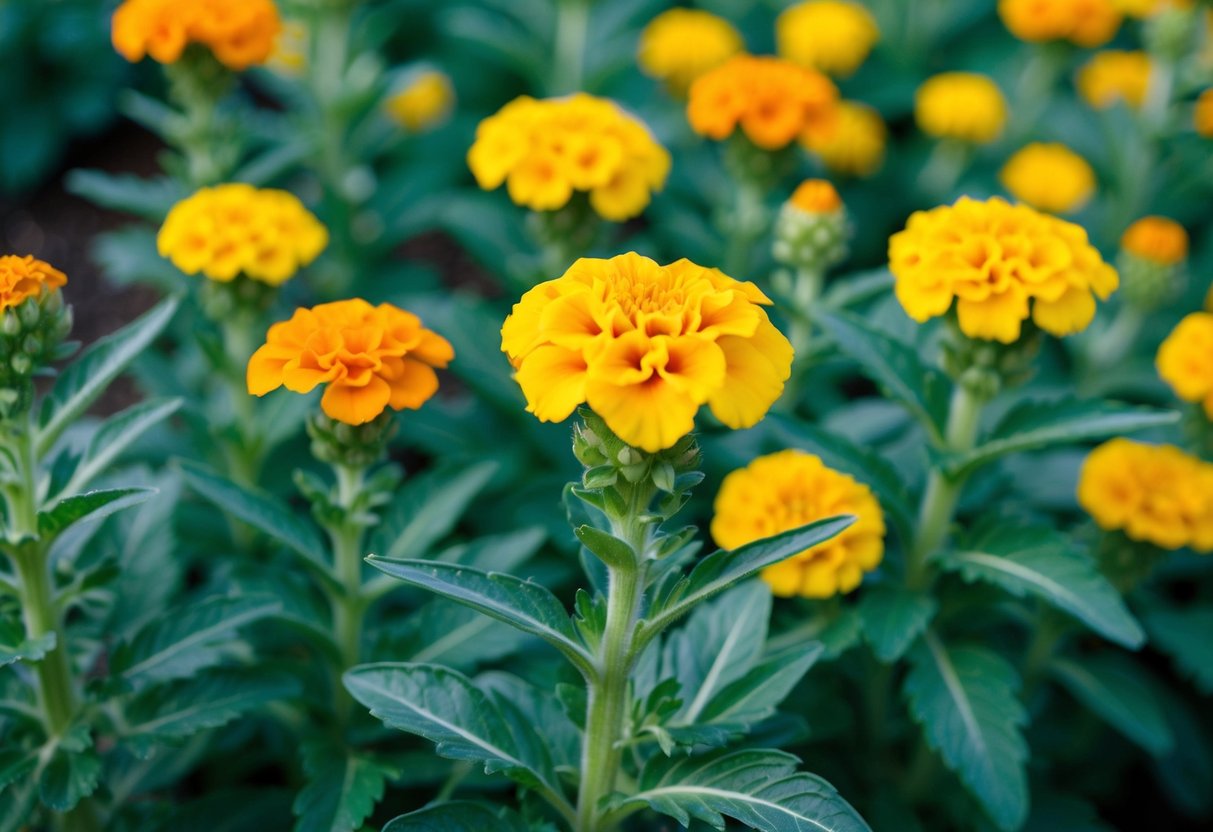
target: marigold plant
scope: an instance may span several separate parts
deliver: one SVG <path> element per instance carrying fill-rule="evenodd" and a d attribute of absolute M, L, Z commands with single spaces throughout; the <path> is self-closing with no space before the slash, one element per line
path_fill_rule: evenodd
<path fill-rule="evenodd" d="M 1159 347 L 1156 364 L 1159 373 L 1181 399 L 1201 404 L 1209 419 L 1213 421 L 1213 314 L 1206 312 L 1198 312 L 1186 315 Z"/>
<path fill-rule="evenodd" d="M 137 62 L 146 55 L 163 64 L 176 63 L 190 44 L 199 44 L 207 48 L 224 65 L 236 71 L 265 62 L 271 54 L 282 25 L 273 0 L 194 0 L 190 2 L 175 0 L 125 0 L 114 14 L 112 36 L 114 47 L 128 61 Z"/>
<path fill-rule="evenodd" d="M 694 80 L 744 49 L 744 42 L 735 27 L 725 19 L 706 11 L 674 7 L 658 15 L 645 27 L 640 36 L 637 59 L 640 69 L 648 75 L 662 81 L 676 94 L 684 94 Z"/>
<path fill-rule="evenodd" d="M 1114 37 L 1122 22 L 1122 14 L 1115 0 L 1028 0 L 999 0 L 998 13 L 1009 31 L 1020 39 L 1033 42 L 1066 39 L 1077 45 L 1090 48 L 1103 45 Z"/>
<path fill-rule="evenodd" d="M 830 171 L 848 176 L 865 177 L 875 173 L 883 163 L 887 140 L 887 128 L 879 113 L 868 105 L 852 101 L 841 101 L 837 108 L 837 116 L 829 126 L 802 138 L 805 147 L 820 158 L 822 162 Z"/>
<path fill-rule="evenodd" d="M 1152 69 L 1152 61 L 1147 53 L 1139 51 L 1105 50 L 1094 55 L 1078 72 L 1076 82 L 1079 92 L 1089 105 L 1097 109 L 1106 109 L 1122 102 L 1131 109 L 1138 109 L 1143 105 L 1149 92 Z"/>
<path fill-rule="evenodd" d="M 0 312 L 18 306 L 27 299 L 57 290 L 67 283 L 66 275 L 49 264 L 32 256 L 4 255 L 0 257 Z"/>
<path fill-rule="evenodd" d="M 981 144 L 992 142 L 1001 135 L 1007 119 L 1007 103 L 996 83 L 984 75 L 964 72 L 948 72 L 931 77 L 919 87 L 915 97 L 915 117 L 920 128 L 931 136 Z"/>
<path fill-rule="evenodd" d="M 1088 203 L 1095 190 L 1096 182 L 1095 172 L 1084 158 L 1061 143 L 1031 143 L 1018 151 L 1009 159 L 1000 172 L 1000 180 L 1013 197 L 1033 207 L 1050 213 L 1063 214 L 1078 210 Z"/>
<path fill-rule="evenodd" d="M 779 55 L 795 63 L 833 75 L 850 76 L 866 60 L 880 35 L 875 19 L 871 13 L 860 4 L 843 0 L 810 0 L 788 8 L 776 20 L 776 36 Z"/>
<path fill-rule="evenodd" d="M 437 126 L 448 118 L 453 108 L 455 100 L 455 90 L 450 79 L 445 73 L 435 70 L 425 70 L 408 79 L 404 86 L 390 96 L 385 104 L 386 111 L 390 117 L 408 131 L 414 133 L 422 132 Z"/>

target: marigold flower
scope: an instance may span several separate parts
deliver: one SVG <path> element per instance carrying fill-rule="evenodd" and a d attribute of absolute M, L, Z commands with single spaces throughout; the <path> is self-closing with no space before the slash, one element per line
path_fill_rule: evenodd
<path fill-rule="evenodd" d="M 850 226 L 845 207 L 835 187 L 828 180 L 808 179 L 801 183 L 781 208 L 775 223 L 772 253 L 776 260 L 799 269 L 821 273 L 845 259 L 848 253 L 847 242 Z"/>
<path fill-rule="evenodd" d="M 880 505 L 868 487 L 850 476 L 827 468 L 818 457 L 799 450 L 787 450 L 754 459 L 749 465 L 727 475 L 715 500 L 711 534 L 720 546 L 731 549 L 822 519 L 842 514 L 853 514 L 858 520 L 838 536 L 763 570 L 761 576 L 777 596 L 790 597 L 825 598 L 855 590 L 865 573 L 874 570 L 882 561 L 886 529 Z"/>
<path fill-rule="evenodd" d="M 645 74 L 663 81 L 675 93 L 684 94 L 694 80 L 744 49 L 744 43 L 739 33 L 727 20 L 705 11 L 682 8 L 674 8 L 657 15 L 641 32 L 638 54 L 638 64 Z"/>
<path fill-rule="evenodd" d="M 1009 159 L 1000 172 L 1000 180 L 1013 197 L 1038 209 L 1058 215 L 1078 210 L 1088 203 L 1095 189 L 1096 182 L 1094 170 L 1084 158 L 1060 143 L 1031 143 L 1018 151 Z"/>
<path fill-rule="evenodd" d="M 1198 97 L 1194 107 L 1193 122 L 1196 132 L 1204 138 L 1213 138 L 1213 87 L 1203 91 Z"/>
<path fill-rule="evenodd" d="M 1066 39 L 1079 46 L 1090 48 L 1103 45 L 1114 37 L 1122 21 L 1121 11 L 1113 0 L 1000 0 L 998 8 L 999 15 L 1010 32 L 1021 40 L 1036 42 Z"/>
<path fill-rule="evenodd" d="M 739 55 L 697 79 L 691 86 L 687 110 L 689 122 L 695 132 L 716 140 L 726 139 L 739 127 L 754 145 L 769 151 L 780 150 L 799 137 L 814 136 L 830 128 L 837 116 L 838 89 L 824 74 L 777 58 Z"/>
<path fill-rule="evenodd" d="M 412 77 L 404 87 L 389 97 L 385 105 L 388 114 L 409 132 L 416 133 L 430 129 L 445 121 L 452 111 L 455 99 L 455 92 L 451 80 L 445 73 L 435 70 L 427 70 Z"/>
<path fill-rule="evenodd" d="M 388 407 L 397 410 L 418 408 L 438 390 L 438 379 L 434 368 L 445 368 L 454 356 L 452 346 L 442 337 L 422 326 L 418 316 L 386 303 L 374 306 L 360 298 L 297 309 L 291 319 L 270 326 L 265 344 L 252 355 L 247 366 L 247 388 L 251 395 L 262 396 L 280 387 L 299 393 L 308 393 L 320 384 L 328 384 L 321 400 L 322 411 L 334 420 L 353 425 L 371 422 Z"/>
<path fill-rule="evenodd" d="M 778 51 L 781 56 L 804 67 L 818 70 L 832 75 L 850 76 L 867 58 L 880 35 L 875 19 L 869 11 L 857 3 L 840 0 L 810 0 L 788 8 L 780 14 L 776 23 L 776 35 Z"/>
<path fill-rule="evenodd" d="M 1190 9 L 1194 5 L 1193 0 L 1117 0 L 1116 5 L 1125 16 L 1141 19 L 1150 18 L 1170 9 Z"/>
<path fill-rule="evenodd" d="M 1123 250 L 1137 257 L 1159 265 L 1175 265 L 1186 259 L 1188 250 L 1188 235 L 1183 226 L 1171 219 L 1159 216 L 1148 216 L 1135 221 L 1123 234 L 1120 243 Z"/>
<path fill-rule="evenodd" d="M 608 259 L 579 258 L 560 278 L 541 283 L 523 295 L 502 327 L 502 348 L 513 364 L 529 410 L 542 421 L 558 422 L 568 417 L 581 403 L 587 403 L 624 442 L 653 453 L 669 447 L 693 430 L 695 413 L 706 403 L 718 419 L 734 429 L 756 425 L 781 393 L 791 369 L 792 348 L 761 307 L 772 303 L 757 287 L 683 259 L 664 266 L 633 252 Z"/>
<path fill-rule="evenodd" d="M 480 187 L 488 191 L 505 183 L 512 201 L 535 211 L 555 211 L 565 206 L 576 192 L 588 192 L 590 205 L 604 219 L 621 222 L 640 214 L 651 200 L 651 194 L 664 186 L 670 167 L 670 155 L 653 137 L 643 123 L 608 100 L 581 93 L 565 98 L 538 100 L 523 95 L 480 123 L 475 141 L 468 154 L 468 163 Z"/>
<path fill-rule="evenodd" d="M 1147 53 L 1140 51 L 1105 50 L 1096 54 L 1079 70 L 1076 81 L 1079 92 L 1089 105 L 1097 109 L 1106 109 L 1122 102 L 1131 109 L 1139 109 L 1146 99 L 1149 90 L 1152 63 Z"/>
<path fill-rule="evenodd" d="M 171 209 L 157 237 L 158 251 L 185 274 L 201 273 L 213 280 L 229 282 L 242 273 L 255 280 L 276 286 L 291 278 L 299 269 L 311 263 L 327 245 L 328 235 L 323 225 L 289 192 L 270 189 L 257 189 L 247 184 L 236 183 L 201 189 Z"/>
<path fill-rule="evenodd" d="M 272 0 L 193 0 L 187 3 L 176 0 L 125 0 L 114 14 L 112 36 L 114 48 L 130 62 L 137 62 L 146 55 L 163 64 L 175 63 L 189 44 L 197 43 L 207 47 L 221 63 L 236 71 L 265 62 L 272 53 L 282 23 Z"/>
<path fill-rule="evenodd" d="M 982 202 L 964 196 L 954 204 L 912 214 L 905 229 L 892 236 L 889 249 L 890 267 L 896 279 L 895 294 L 910 317 L 920 322 L 946 314 L 955 302 L 960 329 L 967 337 L 1011 343 L 1019 339 L 1023 322 L 1030 316 L 1043 329 L 1060 337 L 1083 330 L 1095 316 L 1095 297 L 1106 299 L 1118 286 L 1117 272 L 1103 261 L 1082 228 L 1023 205 L 1012 205 L 997 197 Z"/>
<path fill-rule="evenodd" d="M 1121 530 L 1133 540 L 1148 542 L 1167 549 L 1177 549 L 1187 546 L 1202 552 L 1213 551 L 1213 466 L 1168 445 L 1149 445 L 1118 437 L 1098 447 L 1087 456 L 1081 471 L 1077 494 L 1079 502 L 1102 529 Z"/>
<path fill-rule="evenodd" d="M 0 257 L 0 312 L 18 306 L 27 299 L 57 290 L 66 284 L 67 279 L 64 273 L 54 268 L 47 263 L 32 256 L 4 255 Z"/>
<path fill-rule="evenodd" d="M 850 176 L 865 177 L 877 172 L 883 162 L 887 138 L 887 129 L 882 118 L 874 108 L 858 102 L 842 101 L 837 108 L 837 116 L 828 127 L 802 139 L 804 146 L 819 157 L 831 172 Z"/>
<path fill-rule="evenodd" d="M 1209 419 L 1213 420 L 1213 314 L 1206 312 L 1196 312 L 1185 317 L 1162 343 L 1156 357 L 1156 366 L 1160 375 L 1172 388 L 1180 399 L 1201 404 Z"/>
<path fill-rule="evenodd" d="M 1000 136 L 1007 120 L 1007 104 L 1001 91 L 991 78 L 975 73 L 949 72 L 932 76 L 920 86 L 915 96 L 915 116 L 920 129 L 936 138 L 948 138 L 979 144 L 992 142 Z"/>

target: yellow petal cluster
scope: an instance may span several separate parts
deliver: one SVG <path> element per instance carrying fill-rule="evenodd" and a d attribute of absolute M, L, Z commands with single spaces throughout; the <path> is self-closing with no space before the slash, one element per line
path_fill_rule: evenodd
<path fill-rule="evenodd" d="M 818 457 L 799 450 L 787 450 L 754 459 L 748 466 L 728 474 L 715 500 L 711 534 L 720 546 L 730 549 L 823 519 L 844 514 L 855 515 L 856 522 L 834 538 L 763 570 L 761 576 L 777 596 L 790 597 L 825 598 L 856 589 L 865 574 L 875 569 L 882 561 L 886 529 L 880 505 L 867 485 L 825 466 Z"/>
<path fill-rule="evenodd" d="M 753 144 L 765 150 L 779 150 L 799 138 L 818 134 L 832 125 L 837 117 L 838 90 L 824 74 L 775 57 L 739 55 L 697 79 L 691 87 L 687 110 L 690 125 L 697 133 L 716 140 L 724 140 L 740 128 Z"/>
<path fill-rule="evenodd" d="M 1022 205 L 1012 205 L 998 197 L 983 201 L 962 197 L 954 204 L 912 214 L 905 229 L 890 238 L 889 256 L 896 296 L 910 317 L 920 322 L 948 313 L 954 302 L 960 328 L 967 337 L 1011 343 L 1018 339 L 1029 314 L 1037 326 L 1060 337 L 1083 330 L 1094 318 L 1097 297 L 1105 300 L 1118 286 L 1118 273 L 1103 261 L 1081 227 Z"/>
<path fill-rule="evenodd" d="M 684 94 L 694 80 L 744 49 L 744 43 L 738 31 L 728 21 L 709 12 L 684 8 L 673 8 L 658 15 L 641 32 L 638 53 L 638 63 L 643 73 L 662 81 L 676 94 Z"/>
<path fill-rule="evenodd" d="M 1096 184 L 1095 174 L 1089 163 L 1081 156 L 1061 143 L 1031 143 L 1018 151 L 1009 159 L 1000 172 L 1000 179 L 1007 191 L 1016 199 L 1036 208 L 1050 213 L 1063 214 L 1078 210 L 1087 204 L 1094 192 Z"/>
<path fill-rule="evenodd" d="M 451 80 L 445 73 L 435 70 L 427 70 L 414 75 L 403 87 L 388 98 L 385 108 L 389 116 L 406 130 L 413 133 L 423 132 L 439 125 L 449 117 L 455 103 L 455 92 Z"/>
<path fill-rule="evenodd" d="M 866 177 L 876 172 L 883 162 L 887 140 L 887 128 L 879 113 L 873 108 L 860 102 L 842 101 L 837 108 L 837 116 L 828 127 L 802 139 L 804 146 L 819 157 L 830 171 L 849 176 Z"/>
<path fill-rule="evenodd" d="M 1188 252 L 1189 240 L 1186 230 L 1177 222 L 1168 218 L 1159 216 L 1148 216 L 1135 221 L 1123 234 L 1120 243 L 1122 250 L 1136 257 L 1154 264 L 1165 266 L 1175 265 L 1185 260 Z"/>
<path fill-rule="evenodd" d="M 113 16 L 112 42 L 115 48 L 128 61 L 137 62 L 146 55 L 163 64 L 171 64 L 178 60 L 188 45 L 196 43 L 205 46 L 224 65 L 236 71 L 265 62 L 272 53 L 282 24 L 273 0 L 125 0 Z"/>
<path fill-rule="evenodd" d="M 1022 40 L 1036 42 L 1066 39 L 1079 46 L 1091 48 L 1103 45 L 1114 37 L 1122 22 L 1122 14 L 1116 0 L 999 0 L 998 11 L 1003 23 L 1011 33 Z"/>
<path fill-rule="evenodd" d="M 838 76 L 849 76 L 865 61 L 880 35 L 874 16 L 860 4 L 843 0 L 810 0 L 790 7 L 780 14 L 776 23 L 777 51 L 783 57 L 802 66 Z"/>
<path fill-rule="evenodd" d="M 480 187 L 489 191 L 504 183 L 513 202 L 536 211 L 555 211 L 567 204 L 575 192 L 588 192 L 591 207 L 606 220 L 623 221 L 639 215 L 650 202 L 652 193 L 663 188 L 671 165 L 670 155 L 654 138 L 644 124 L 609 100 L 581 93 L 565 98 L 538 100 L 523 95 L 480 123 L 467 161 Z"/>
<path fill-rule="evenodd" d="M 328 235 L 324 226 L 289 192 L 271 189 L 258 189 L 246 184 L 235 183 L 201 189 L 172 208 L 158 234 L 157 245 L 159 253 L 186 274 L 202 274 L 213 280 L 227 283 L 240 274 L 276 287 L 289 279 L 301 268 L 311 263 L 327 245 Z"/>
<path fill-rule="evenodd" d="M 791 369 L 792 348 L 761 308 L 771 302 L 754 284 L 737 280 L 684 259 L 665 266 L 633 252 L 608 259 L 579 258 L 560 278 L 541 283 L 523 295 L 502 327 L 502 348 L 513 365 L 529 411 L 542 421 L 561 421 L 586 402 L 624 442 L 652 453 L 667 448 L 693 430 L 695 413 L 706 403 L 718 419 L 733 429 L 756 425 L 781 393 Z"/>
<path fill-rule="evenodd" d="M 308 393 L 321 384 L 327 385 L 321 401 L 322 411 L 332 419 L 357 426 L 373 420 L 389 407 L 395 410 L 418 408 L 438 390 L 438 379 L 434 368 L 445 368 L 455 355 L 449 342 L 422 326 L 418 316 L 386 303 L 374 306 L 360 298 L 297 309 L 291 319 L 270 326 L 265 343 L 251 356 L 247 369 L 248 392 L 259 397 L 281 386 L 296 393 Z"/>
<path fill-rule="evenodd" d="M 65 274 L 46 263 L 31 256 L 3 255 L 0 259 L 0 312 L 19 305 L 29 298 L 39 296 L 45 292 L 56 291 L 68 282 Z"/>
<path fill-rule="evenodd" d="M 1082 467 L 1077 493 L 1079 502 L 1103 530 L 1121 530 L 1133 540 L 1151 543 L 1166 549 L 1189 547 L 1202 552 L 1213 551 L 1213 466 L 1168 445 L 1150 445 L 1117 438 L 1098 447 L 1088 455 Z"/>
<path fill-rule="evenodd" d="M 915 117 L 920 128 L 929 135 L 979 144 L 991 143 L 1001 135 L 1007 119 L 1007 103 L 997 84 L 986 76 L 977 73 L 949 72 L 932 76 L 920 86 L 915 96 Z"/>
<path fill-rule="evenodd" d="M 1193 118 L 1193 125 L 1198 134 L 1206 138 L 1213 138 L 1213 87 L 1203 91 L 1198 97 L 1194 107 Z"/>
<path fill-rule="evenodd" d="M 1076 82 L 1080 95 L 1095 109 L 1106 109 L 1122 102 L 1131 109 L 1139 109 L 1145 101 L 1149 91 L 1152 63 L 1147 53 L 1140 51 L 1105 50 L 1094 55 L 1078 72 Z"/>
<path fill-rule="evenodd" d="M 1196 312 L 1185 317 L 1162 343 L 1156 358 L 1156 366 L 1161 378 L 1170 385 L 1178 397 L 1187 401 L 1201 404 L 1209 419 L 1213 421 L 1213 312 Z"/>

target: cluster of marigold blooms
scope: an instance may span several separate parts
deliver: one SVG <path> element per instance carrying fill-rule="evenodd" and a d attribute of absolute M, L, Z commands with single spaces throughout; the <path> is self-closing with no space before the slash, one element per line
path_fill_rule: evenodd
<path fill-rule="evenodd" d="M 114 14 L 112 36 L 115 49 L 129 61 L 136 62 L 148 55 L 160 63 L 169 64 L 178 61 L 190 43 L 205 46 L 221 63 L 236 71 L 265 62 L 272 52 L 282 25 L 277 9 L 272 0 L 192 0 L 188 3 L 177 0 L 125 0 Z"/>

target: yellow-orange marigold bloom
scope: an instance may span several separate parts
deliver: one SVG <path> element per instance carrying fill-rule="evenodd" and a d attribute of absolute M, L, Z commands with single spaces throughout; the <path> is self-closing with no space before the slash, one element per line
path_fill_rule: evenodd
<path fill-rule="evenodd" d="M 802 142 L 806 148 L 818 156 L 831 172 L 851 176 L 866 177 L 877 171 L 883 162 L 887 139 L 887 129 L 882 118 L 874 108 L 858 102 L 842 101 L 838 105 L 836 118 L 828 127 L 812 135 L 804 137 Z"/>
<path fill-rule="evenodd" d="M 1119 9 L 1125 16 L 1143 19 L 1149 18 L 1169 9 L 1190 9 L 1194 4 L 1194 0 L 1117 0 L 1117 5 Z"/>
<path fill-rule="evenodd" d="M 258 189 L 246 184 L 235 183 L 201 189 L 172 208 L 158 234 L 157 245 L 160 255 L 168 258 L 185 274 L 202 274 L 213 280 L 228 282 L 240 274 L 273 286 L 280 285 L 317 257 L 327 244 L 328 235 L 324 226 L 289 192 L 271 189 Z"/>
<path fill-rule="evenodd" d="M 1090 48 L 1105 44 L 1115 35 L 1122 21 L 1122 13 L 1114 0 L 1000 0 L 998 8 L 999 15 L 1010 32 L 1022 40 L 1036 42 L 1067 39 L 1077 45 Z"/>
<path fill-rule="evenodd" d="M 718 419 L 734 429 L 756 425 L 781 393 L 791 369 L 792 348 L 761 307 L 772 303 L 753 283 L 737 281 L 718 271 L 683 260 L 664 266 L 633 252 L 608 259 L 579 258 L 560 278 L 541 283 L 523 295 L 502 327 L 502 348 L 514 366 L 530 412 L 542 421 L 561 421 L 586 402 L 624 442 L 652 453 L 670 447 L 694 428 L 694 418 L 701 405 L 707 404 Z"/>
<path fill-rule="evenodd" d="M 663 188 L 670 168 L 670 155 L 654 138 L 644 124 L 609 100 L 580 93 L 564 98 L 537 100 L 523 95 L 480 123 L 475 141 L 468 154 L 468 163 L 480 187 L 489 191 L 504 183 L 513 202 L 536 211 L 555 211 L 567 204 L 575 192 L 588 192 L 591 207 L 606 220 L 623 221 L 640 214 L 650 202 L 652 193 Z"/>
<path fill-rule="evenodd" d="M 920 129 L 936 138 L 948 138 L 979 144 L 989 143 L 1000 136 L 1007 120 L 1007 103 L 995 81 L 981 74 L 962 72 L 946 72 L 931 77 L 920 86 L 915 96 L 915 116 Z"/>
<path fill-rule="evenodd" d="M 838 90 L 824 74 L 774 57 L 739 55 L 697 79 L 691 87 L 687 110 L 690 126 L 698 133 L 716 140 L 726 139 L 739 127 L 754 145 L 766 150 L 781 150 L 799 137 L 818 134 L 832 125 L 837 116 Z"/>
<path fill-rule="evenodd" d="M 445 73 L 435 70 L 427 70 L 413 76 L 405 86 L 388 98 L 385 108 L 390 117 L 411 133 L 418 133 L 435 127 L 445 121 L 452 111 L 455 100 L 455 92 L 451 80 Z"/>
<path fill-rule="evenodd" d="M 849 76 L 865 61 L 879 38 L 879 31 L 875 19 L 867 9 L 857 3 L 844 0 L 809 0 L 787 9 L 779 15 L 776 24 L 776 36 L 778 52 L 783 57 L 797 64 L 833 75 Z"/>
<path fill-rule="evenodd" d="M 1083 330 L 1093 319 L 1096 308 L 1095 298 L 1106 299 L 1118 286 L 1118 273 L 1103 261 L 1081 227 L 1022 205 L 1013 205 L 997 197 L 982 202 L 964 196 L 953 205 L 914 213 L 904 229 L 891 237 L 889 255 L 896 296 L 910 317 L 920 322 L 946 314 L 955 302 L 960 329 L 969 337 L 1011 343 L 1020 338 L 1022 323 L 1030 317 L 1043 329 L 1060 337 Z"/>
<path fill-rule="evenodd" d="M 4 255 L 0 257 L 0 312 L 19 305 L 29 298 L 57 290 L 66 284 L 67 279 L 64 273 L 54 268 L 47 263 L 32 256 Z"/>
<path fill-rule="evenodd" d="M 864 574 L 875 569 L 882 560 L 886 530 L 880 505 L 868 487 L 850 476 L 827 468 L 818 457 L 799 450 L 787 450 L 754 459 L 749 465 L 727 475 L 715 500 L 711 534 L 720 546 L 730 549 L 823 519 L 844 514 L 855 515 L 856 522 L 834 538 L 763 570 L 761 576 L 776 596 L 824 598 L 856 589 Z"/>
<path fill-rule="evenodd" d="M 251 357 L 246 371 L 249 394 L 261 396 L 280 387 L 299 393 L 308 393 L 320 384 L 327 385 L 320 404 L 324 413 L 335 420 L 356 426 L 373 420 L 389 407 L 395 410 L 417 409 L 439 389 L 435 368 L 445 368 L 454 356 L 452 346 L 442 337 L 423 327 L 418 316 L 386 303 L 374 306 L 359 298 L 297 309 L 291 319 L 270 326 L 265 343 Z"/>
<path fill-rule="evenodd" d="M 1077 494 L 1079 503 L 1105 530 L 1122 530 L 1128 537 L 1169 549 L 1188 547 L 1205 552 L 1213 550 L 1213 466 L 1168 445 L 1149 445 L 1118 437 L 1098 447 L 1086 458 L 1081 471 Z"/>
<path fill-rule="evenodd" d="M 1193 122 L 1196 132 L 1206 138 L 1213 138 L 1213 87 L 1203 91 L 1198 97 L 1194 107 Z"/>
<path fill-rule="evenodd" d="M 1122 102 L 1132 109 L 1139 109 L 1146 99 L 1149 89 L 1152 63 L 1147 53 L 1140 51 L 1105 50 L 1096 54 L 1079 70 L 1076 81 L 1079 92 L 1089 105 L 1097 109 L 1106 109 Z"/>
<path fill-rule="evenodd" d="M 1000 172 L 1000 180 L 1013 197 L 1033 207 L 1050 213 L 1063 214 L 1078 210 L 1087 204 L 1095 190 L 1096 180 L 1094 171 L 1084 158 L 1060 143 L 1031 143 L 1018 151 L 1009 159 Z"/>
<path fill-rule="evenodd" d="M 744 43 L 736 28 L 726 20 L 706 11 L 674 7 L 656 16 L 641 32 L 638 53 L 638 64 L 645 74 L 663 81 L 675 93 L 684 94 L 694 80 L 744 49 Z"/>
<path fill-rule="evenodd" d="M 1160 375 L 1172 388 L 1178 397 L 1187 401 L 1201 404 L 1209 419 L 1213 420 L 1213 314 L 1206 312 L 1196 312 L 1185 317 L 1162 343 L 1156 358 L 1156 366 Z"/>
<path fill-rule="evenodd" d="M 1162 216 L 1148 216 L 1135 221 L 1123 234 L 1120 242 L 1122 250 L 1137 257 L 1155 264 L 1167 266 L 1180 263 L 1187 258 L 1189 241 L 1187 232 L 1178 222 Z"/>
<path fill-rule="evenodd" d="M 266 62 L 272 52 L 282 24 L 273 0 L 125 0 L 114 14 L 112 36 L 114 48 L 129 61 L 137 62 L 146 55 L 163 64 L 176 63 L 188 45 L 195 43 L 206 46 L 219 61 L 235 71 Z"/>

